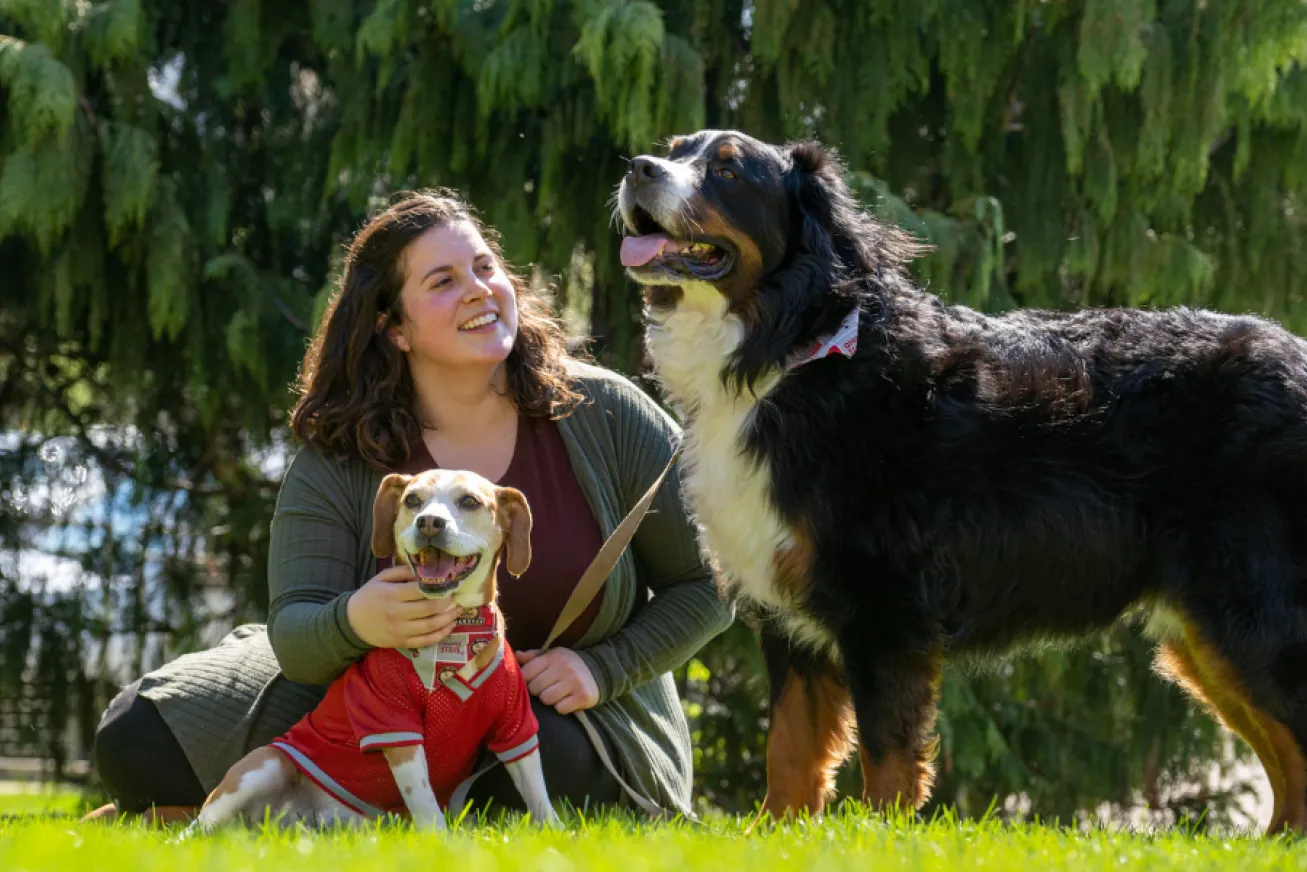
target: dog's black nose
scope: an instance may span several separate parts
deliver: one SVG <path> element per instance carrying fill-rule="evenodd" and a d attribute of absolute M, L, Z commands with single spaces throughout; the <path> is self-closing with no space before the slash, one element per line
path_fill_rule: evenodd
<path fill-rule="evenodd" d="M 437 535 L 443 531 L 446 525 L 446 519 L 433 515 L 421 515 L 415 520 L 420 533 L 428 537 Z"/>
<path fill-rule="evenodd" d="M 665 171 L 654 158 L 641 156 L 631 160 L 629 165 L 628 178 L 637 183 L 651 183 L 659 181 L 664 177 Z"/>

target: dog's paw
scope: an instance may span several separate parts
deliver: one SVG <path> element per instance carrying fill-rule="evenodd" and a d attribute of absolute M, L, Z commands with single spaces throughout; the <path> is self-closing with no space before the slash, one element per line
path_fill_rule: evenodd
<path fill-rule="evenodd" d="M 215 827 L 211 822 L 205 822 L 201 818 L 197 817 L 177 834 L 175 839 L 178 843 L 192 840 L 198 837 L 208 835 L 212 833 Z"/>

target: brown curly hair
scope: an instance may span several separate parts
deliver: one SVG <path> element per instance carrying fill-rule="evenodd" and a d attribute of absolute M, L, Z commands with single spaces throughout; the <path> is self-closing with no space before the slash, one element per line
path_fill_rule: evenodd
<path fill-rule="evenodd" d="M 335 457 L 358 456 L 375 468 L 387 470 L 402 466 L 420 440 L 423 426 L 415 411 L 414 385 L 404 356 L 386 337 L 384 325 L 403 318 L 400 293 L 404 280 L 402 255 L 410 243 L 429 229 L 467 221 L 478 230 L 507 274 L 516 293 L 520 327 L 506 363 L 508 396 L 520 414 L 533 417 L 564 418 L 582 399 L 564 368 L 568 357 L 564 334 L 543 295 L 513 271 L 504 259 L 498 237 L 456 193 L 441 188 L 402 193 L 389 207 L 372 217 L 354 237 L 346 255 L 339 289 L 333 296 L 306 352 L 295 387 L 298 397 L 291 411 L 291 430 L 303 442 Z"/>

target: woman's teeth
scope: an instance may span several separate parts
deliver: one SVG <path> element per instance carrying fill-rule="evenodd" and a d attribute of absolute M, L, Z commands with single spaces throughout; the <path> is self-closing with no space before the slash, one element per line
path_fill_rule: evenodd
<path fill-rule="evenodd" d="M 498 318 L 497 314 L 493 313 L 489 313 L 470 320 L 461 325 L 458 329 L 462 331 L 473 329 L 497 322 Z"/>

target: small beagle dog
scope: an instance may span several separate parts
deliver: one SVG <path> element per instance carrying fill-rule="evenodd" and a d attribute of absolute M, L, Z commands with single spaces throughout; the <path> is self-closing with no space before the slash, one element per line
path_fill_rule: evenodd
<path fill-rule="evenodd" d="M 384 813 L 409 814 L 418 828 L 445 830 L 443 810 L 459 785 L 470 776 L 481 748 L 488 747 L 504 762 L 533 819 L 561 826 L 548 796 L 538 752 L 537 725 L 518 663 L 504 638 L 502 617 L 496 606 L 496 570 L 501 557 L 512 574 L 521 576 L 530 562 L 531 513 L 523 494 L 467 472 L 435 470 L 412 476 L 390 474 L 380 484 L 374 507 L 373 554 L 402 560 L 414 569 L 420 591 L 429 598 L 451 598 L 464 611 L 451 635 L 424 649 L 374 649 L 336 678 L 319 706 L 269 745 L 254 750 L 237 762 L 207 799 L 191 829 L 207 832 L 232 819 L 262 820 L 268 811 L 285 825 L 356 824 Z"/>

